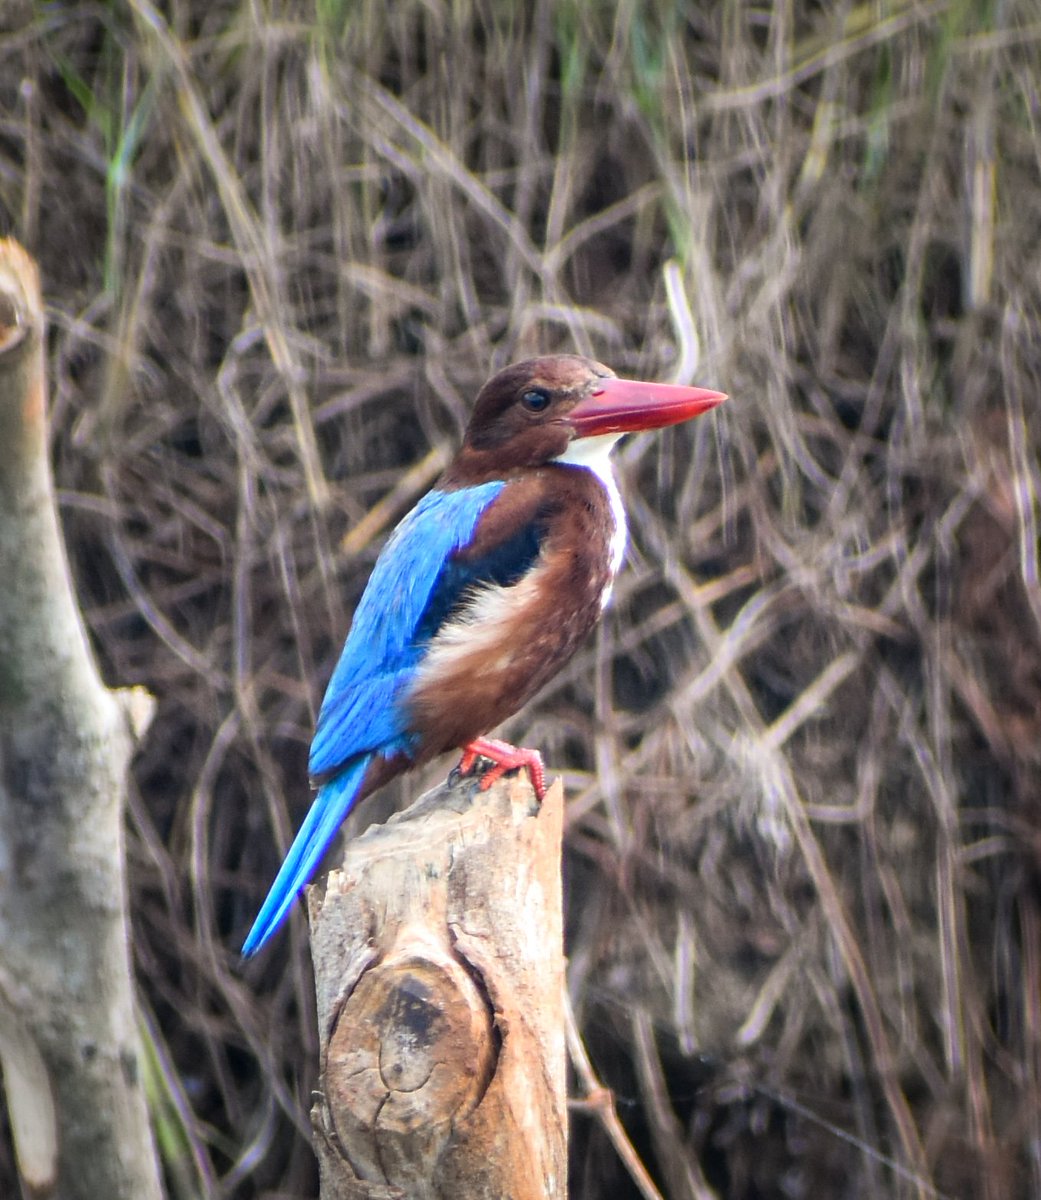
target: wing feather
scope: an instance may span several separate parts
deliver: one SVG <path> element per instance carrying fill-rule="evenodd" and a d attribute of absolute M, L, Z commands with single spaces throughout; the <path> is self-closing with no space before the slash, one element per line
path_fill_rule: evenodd
<path fill-rule="evenodd" d="M 312 776 L 327 776 L 359 753 L 378 751 L 385 754 L 409 751 L 411 745 L 401 698 L 412 679 L 425 643 L 446 617 L 469 582 L 466 570 L 455 567 L 453 555 L 471 542 L 480 518 L 505 488 L 502 480 L 449 492 L 431 490 L 395 529 L 379 557 L 355 613 L 354 619 L 321 707 L 309 763 Z"/>

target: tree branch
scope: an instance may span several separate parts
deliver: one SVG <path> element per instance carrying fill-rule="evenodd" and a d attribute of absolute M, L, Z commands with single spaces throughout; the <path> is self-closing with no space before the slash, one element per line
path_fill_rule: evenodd
<path fill-rule="evenodd" d="M 31 1197 L 61 1194 L 64 1200 L 159 1200 L 158 1173 L 141 1085 L 127 931 L 123 825 L 125 775 L 133 740 L 128 704 L 100 682 L 73 594 L 58 524 L 47 455 L 43 310 L 35 264 L 14 241 L 0 241 L 0 659 L 0 1056 L 24 1188 Z M 20 1119 L 28 1112 L 39 1114 L 31 1123 Z"/>

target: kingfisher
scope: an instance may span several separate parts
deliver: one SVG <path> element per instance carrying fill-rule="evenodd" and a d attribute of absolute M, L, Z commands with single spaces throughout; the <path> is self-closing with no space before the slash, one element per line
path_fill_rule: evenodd
<path fill-rule="evenodd" d="M 460 773 L 471 774 L 482 763 L 479 786 L 485 790 L 508 771 L 526 767 L 538 800 L 544 796 L 544 771 L 539 753 L 486 736 L 521 707 L 575 654 L 605 608 L 626 547 L 626 518 L 608 455 L 623 434 L 675 425 L 712 409 L 727 397 L 703 388 L 624 380 L 596 360 L 563 354 L 534 358 L 505 367 L 481 388 L 458 454 L 435 485 L 398 524 L 377 559 L 321 705 L 308 766 L 317 793 L 242 948 L 245 957 L 257 952 L 283 923 L 298 893 L 309 882 L 344 819 L 357 803 L 396 776 L 449 751 L 461 750 Z"/>

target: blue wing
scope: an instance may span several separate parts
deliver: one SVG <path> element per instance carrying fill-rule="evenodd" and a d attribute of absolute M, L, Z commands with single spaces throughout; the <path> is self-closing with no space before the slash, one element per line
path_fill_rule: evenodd
<path fill-rule="evenodd" d="M 450 565 L 452 555 L 470 542 L 479 519 L 504 488 L 504 481 L 495 481 L 450 492 L 432 491 L 400 522 L 381 553 L 355 613 L 354 620 L 321 707 L 308 766 L 313 777 L 328 775 L 357 754 L 374 751 L 390 754 L 410 750 L 411 740 L 401 702 L 425 644 L 473 576 L 473 570 Z"/>

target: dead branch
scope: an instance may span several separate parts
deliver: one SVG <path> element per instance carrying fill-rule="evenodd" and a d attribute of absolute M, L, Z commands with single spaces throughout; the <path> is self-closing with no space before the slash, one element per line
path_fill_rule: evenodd
<path fill-rule="evenodd" d="M 441 787 L 383 826 L 373 827 L 348 846 L 342 871 L 331 872 L 324 894 L 316 887 L 309 894 L 321 1045 L 320 1095 L 312 1113 L 323 1179 L 322 1197 L 465 1197 L 470 1200 L 563 1200 L 566 1194 L 566 1118 L 560 858 L 563 794 L 558 780 L 539 807 L 528 783 L 514 778 L 481 793 L 471 781 Z"/>

